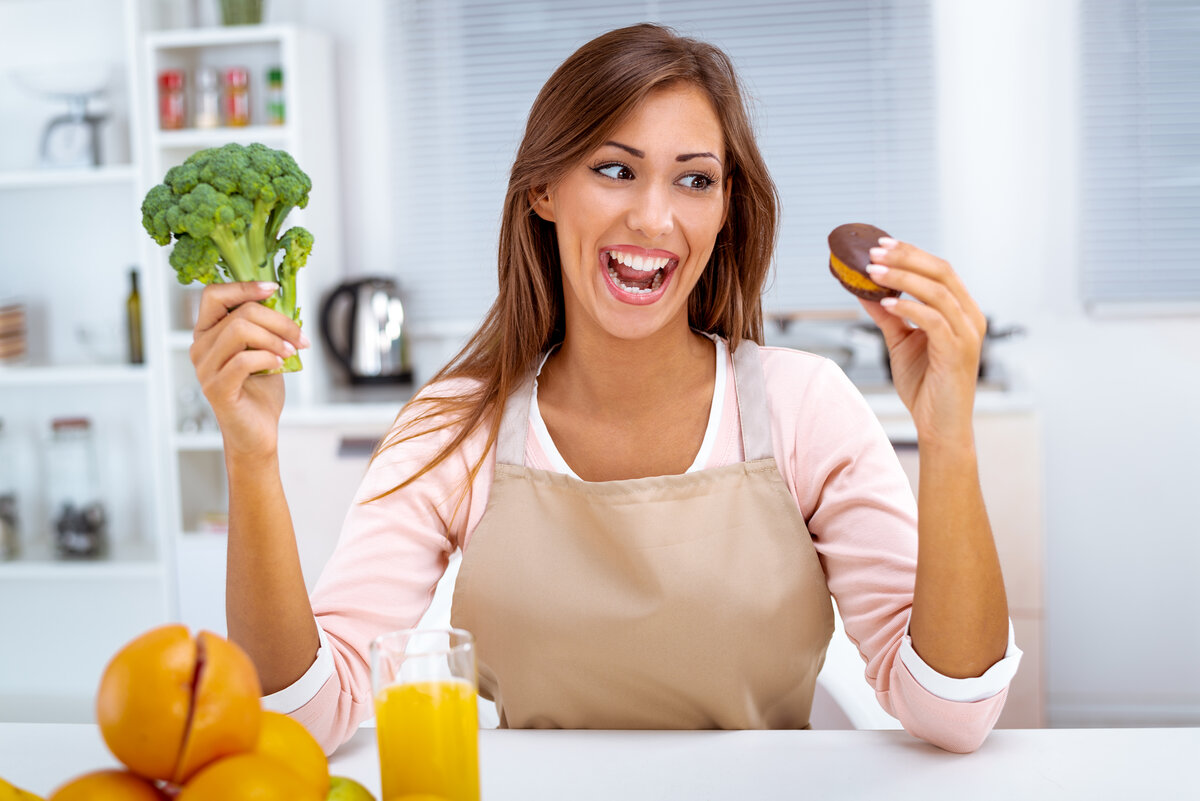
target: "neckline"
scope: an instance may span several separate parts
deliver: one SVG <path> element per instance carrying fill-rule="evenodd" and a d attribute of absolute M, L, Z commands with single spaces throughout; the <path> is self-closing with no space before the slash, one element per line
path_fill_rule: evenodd
<path fill-rule="evenodd" d="M 702 442 L 692 463 L 683 473 L 692 473 L 704 469 L 711 457 L 722 418 L 728 378 L 727 361 L 728 348 L 722 337 L 706 334 L 715 344 L 716 372 L 709 416 Z M 554 472 L 562 473 L 576 479 L 582 480 L 566 462 L 557 448 L 540 413 L 538 398 L 538 377 L 553 348 L 551 348 L 542 357 L 533 376 L 532 397 L 529 406 L 529 423 Z"/>

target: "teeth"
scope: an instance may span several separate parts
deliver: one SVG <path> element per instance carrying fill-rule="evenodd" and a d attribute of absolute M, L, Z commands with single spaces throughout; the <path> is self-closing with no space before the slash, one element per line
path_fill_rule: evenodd
<path fill-rule="evenodd" d="M 654 272 L 662 269 L 668 264 L 669 259 L 665 257 L 644 257 L 611 250 L 608 255 L 614 260 L 632 269 L 644 272 Z"/>
<path fill-rule="evenodd" d="M 662 280 L 662 273 L 655 274 L 650 287 L 645 289 L 627 286 L 622 282 L 614 269 L 610 266 L 608 270 L 609 275 L 615 284 L 624 291 L 630 294 L 648 294 L 656 290 L 661 286 Z"/>

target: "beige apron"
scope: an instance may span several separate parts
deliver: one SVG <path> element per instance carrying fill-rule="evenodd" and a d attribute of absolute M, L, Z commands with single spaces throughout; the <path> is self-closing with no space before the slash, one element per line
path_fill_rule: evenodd
<path fill-rule="evenodd" d="M 452 603 L 452 622 L 476 636 L 481 694 L 496 701 L 502 726 L 517 728 L 716 729 L 804 728 L 808 725 L 815 683 L 833 628 L 833 614 L 824 574 L 801 514 L 773 459 L 765 386 L 756 344 L 746 341 L 733 353 L 734 375 L 746 462 L 692 473 L 595 483 L 524 466 L 533 375 L 507 401 L 498 437 L 496 470 L 486 509 L 464 553 Z"/>

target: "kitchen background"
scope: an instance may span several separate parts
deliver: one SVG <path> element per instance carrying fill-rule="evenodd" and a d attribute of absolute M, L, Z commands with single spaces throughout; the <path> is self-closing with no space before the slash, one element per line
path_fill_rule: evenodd
<path fill-rule="evenodd" d="M 302 287 L 305 323 L 317 329 L 321 302 L 341 280 L 387 276 L 401 287 L 415 381 L 426 379 L 472 328 L 493 286 L 494 220 L 488 218 L 536 85 L 573 47 L 602 30 L 644 17 L 706 35 L 704 3 L 627 3 L 619 9 L 565 3 L 267 0 L 263 25 L 222 27 L 218 3 L 187 0 L 0 0 L 0 344 L 19 327 L 23 354 L 0 353 L 0 489 L 19 498 L 19 537 L 0 569 L 0 720 L 84 719 L 104 659 L 130 636 L 167 618 L 222 629 L 223 502 L 220 443 L 188 378 L 188 292 L 176 286 L 162 253 L 142 234 L 136 209 L 145 190 L 190 151 L 233 138 L 287 148 L 315 178 L 311 206 L 296 215 L 318 238 Z M 950 259 L 995 324 L 1024 333 L 992 344 L 977 417 L 985 489 L 1003 556 L 1019 641 L 1027 654 L 1009 725 L 1197 725 L 1200 721 L 1199 536 L 1186 485 L 1198 474 L 1200 297 L 1194 260 L 1179 267 L 1179 244 L 1200 245 L 1196 214 L 1200 169 L 1197 99 L 1200 16 L 1196 3 L 1085 3 L 1080 0 L 896 0 L 858 3 L 804 2 L 777 18 L 748 11 L 712 38 L 764 43 L 732 54 L 752 65 L 768 157 L 785 192 L 784 217 L 827 231 L 819 207 L 840 223 L 856 212 Z M 310 586 L 333 543 L 371 442 L 385 429 L 410 386 L 351 387 L 326 345 L 316 336 L 303 373 L 290 377 L 281 448 Z M 1189 103 L 1173 121 L 1183 134 L 1175 203 L 1104 216 L 1123 196 L 1097 180 L 1108 160 L 1083 145 L 1102 107 L 1089 98 L 1115 72 L 1152 82 L 1163 61 L 1115 46 L 1093 61 L 1108 9 L 1120 29 L 1128 6 L 1141 42 L 1163 34 L 1156 13 L 1172 12 L 1183 55 L 1172 64 Z M 878 366 L 877 341 L 856 329 L 821 260 L 822 238 L 794 225 L 783 237 L 769 311 L 793 321 L 772 327 L 769 339 L 828 352 L 857 378 L 909 469 L 915 464 L 911 427 Z M 161 130 L 155 79 L 162 70 L 236 66 L 250 68 L 251 128 Z M 47 498 L 80 463 L 79 429 L 50 420 L 86 417 L 107 519 L 108 552 L 100 561 L 57 559 Z M 55 89 L 83 90 L 106 87 L 89 107 L 99 121 L 102 169 L 41 169 L 39 147 L 48 122 L 69 109 Z M 806 36 L 840 13 L 860 14 L 863 46 L 772 45 L 767 34 L 797 20 Z M 131 265 L 139 271 L 146 365 L 129 367 L 124 326 Z M 793 87 L 838 86 L 845 75 L 887 89 L 861 95 L 813 92 L 784 107 L 767 104 Z M 87 124 L 59 127 L 47 157 L 66 163 L 87 150 Z M 282 67 L 285 125 L 268 121 L 266 71 Z M 796 81 L 772 59 L 789 49 L 819 54 Z M 1174 284 L 1137 269 L 1128 283 L 1113 282 L 1106 264 L 1163 266 Z M 794 139 L 807 117 L 829 121 L 825 140 Z M 463 71 L 471 66 L 511 77 L 480 87 Z M 1159 229 L 1176 253 L 1136 236 Z M 430 166 L 444 151 L 459 168 L 441 172 Z M 562 7 L 578 7 L 580 21 L 565 23 Z M 455 105 L 473 86 L 482 98 Z"/>

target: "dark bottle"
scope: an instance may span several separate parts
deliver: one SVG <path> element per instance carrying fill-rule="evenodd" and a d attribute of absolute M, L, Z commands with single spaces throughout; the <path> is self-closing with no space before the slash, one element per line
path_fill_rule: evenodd
<path fill-rule="evenodd" d="M 138 274 L 136 269 L 131 269 L 130 273 L 131 281 L 131 289 L 127 299 L 128 346 L 129 360 L 130 364 L 144 364 L 144 354 L 139 290 L 138 285 Z"/>

